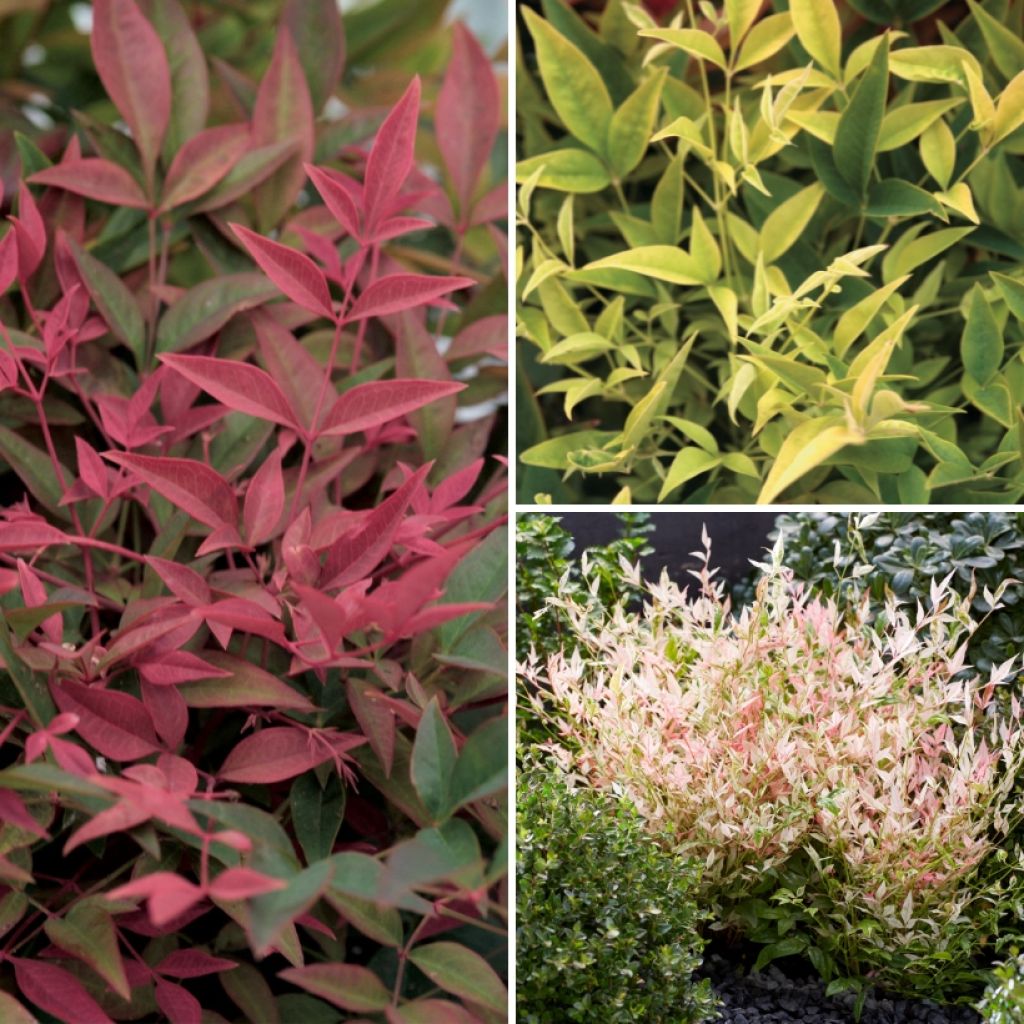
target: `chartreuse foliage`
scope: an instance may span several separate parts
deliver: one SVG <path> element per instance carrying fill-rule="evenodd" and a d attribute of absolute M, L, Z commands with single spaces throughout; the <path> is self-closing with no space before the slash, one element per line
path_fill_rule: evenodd
<path fill-rule="evenodd" d="M 937 22 L 938 40 L 919 37 L 917 20 L 938 4 L 854 3 L 873 25 L 828 0 L 759 3 L 685 4 L 662 26 L 638 4 L 613 0 L 589 23 L 560 0 L 543 0 L 540 11 L 524 8 L 520 54 L 517 283 L 520 348 L 522 500 L 547 492 L 563 499 L 678 502 L 823 501 L 906 503 L 1015 502 L 1024 494 L 1024 362 L 1024 213 L 1024 3 L 971 4 L 955 23 Z"/>
<path fill-rule="evenodd" d="M 173 0 L 94 0 L 89 53 L 104 95 L 77 117 L 53 102 L 51 132 L 16 137 L 20 167 L 0 241 L 0 1021 L 106 1024 L 111 1021 L 501 1024 L 506 1018 L 506 479 L 496 408 L 504 389 L 505 313 L 501 87 L 489 54 L 442 3 L 424 2 L 411 20 L 405 5 L 379 0 L 343 21 L 335 0 L 250 5 L 260 61 L 242 71 L 219 58 L 247 18 Z M 27 92 L 59 74 L 34 64 Z"/>

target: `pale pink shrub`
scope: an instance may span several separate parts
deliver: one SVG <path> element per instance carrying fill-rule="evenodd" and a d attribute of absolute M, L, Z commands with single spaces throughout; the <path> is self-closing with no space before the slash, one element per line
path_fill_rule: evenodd
<path fill-rule="evenodd" d="M 908 990 L 927 982 L 934 994 L 961 986 L 985 937 L 999 906 L 1024 884 L 1015 865 L 997 872 L 981 870 L 1018 818 L 1013 789 L 1024 755 L 1019 706 L 1001 714 L 993 694 L 1012 674 L 1012 664 L 998 665 L 987 678 L 964 678 L 964 642 L 972 629 L 969 598 L 936 581 L 928 608 L 823 602 L 793 585 L 778 547 L 753 604 L 734 615 L 706 560 L 693 596 L 666 579 L 648 584 L 642 612 L 556 599 L 573 624 L 572 646 L 542 665 L 531 659 L 520 670 L 556 735 L 550 753 L 582 783 L 619 792 L 638 807 L 655 830 L 669 829 L 680 851 L 704 862 L 704 892 L 725 920 L 771 888 L 772 930 L 759 929 L 762 942 L 790 935 L 776 952 L 808 952 L 826 978 L 872 975 L 890 988 Z"/>

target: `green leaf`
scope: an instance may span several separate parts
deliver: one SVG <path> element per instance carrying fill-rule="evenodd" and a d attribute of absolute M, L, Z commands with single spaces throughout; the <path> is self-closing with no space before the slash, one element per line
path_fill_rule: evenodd
<path fill-rule="evenodd" d="M 449 575 L 445 584 L 445 592 L 438 604 L 469 603 L 498 603 L 507 591 L 507 567 L 508 529 L 504 525 L 494 530 L 462 558 Z M 445 622 L 439 627 L 437 635 L 441 650 L 449 651 L 481 616 L 481 611 Z"/>
<path fill-rule="evenodd" d="M 410 771 L 412 783 L 424 806 L 435 821 L 441 820 L 448 810 L 452 774 L 456 759 L 456 748 L 446 721 L 435 695 L 424 710 L 417 729 L 411 757 Z"/>
<path fill-rule="evenodd" d="M 453 942 L 435 942 L 413 949 L 409 954 L 409 959 L 437 986 L 468 1001 L 500 1013 L 507 1007 L 508 995 L 504 985 L 494 969 L 478 954 L 465 947 Z"/>
<path fill-rule="evenodd" d="M 890 110 L 884 114 L 879 135 L 877 147 L 877 152 L 885 152 L 900 148 L 915 139 L 940 119 L 943 114 L 961 104 L 963 100 L 957 96 L 944 99 L 905 104 Z"/>
<path fill-rule="evenodd" d="M 888 35 L 878 47 L 872 61 L 858 83 L 849 103 L 843 111 L 837 128 L 833 151 L 836 167 L 848 183 L 861 195 L 865 192 L 873 164 L 882 124 L 888 87 Z"/>
<path fill-rule="evenodd" d="M 502 792 L 508 785 L 508 718 L 500 716 L 486 723 L 470 734 L 458 756 L 451 778 L 449 799 L 452 812 L 464 805 Z"/>
<path fill-rule="evenodd" d="M 833 332 L 833 347 L 836 354 L 842 357 L 850 346 L 864 331 L 894 293 L 909 279 L 909 275 L 905 275 L 873 291 L 842 314 Z"/>
<path fill-rule="evenodd" d="M 1001 293 L 1010 310 L 1020 322 L 1024 324 L 1024 283 L 1001 273 L 991 272 L 989 273 Z"/>
<path fill-rule="evenodd" d="M 257 956 L 265 955 L 278 941 L 283 930 L 314 905 L 327 888 L 333 876 L 335 865 L 331 860 L 323 859 L 311 865 L 289 879 L 286 888 L 255 897 L 250 902 L 250 927 L 254 946 Z"/>
<path fill-rule="evenodd" d="M 221 651 L 203 651 L 204 660 L 229 675 L 179 684 L 179 691 L 189 707 L 208 708 L 274 707 L 280 710 L 291 710 L 312 713 L 317 709 L 308 698 L 276 675 L 241 657 Z"/>
<path fill-rule="evenodd" d="M 81 899 L 62 917 L 51 917 L 44 923 L 44 930 L 51 942 L 65 952 L 87 963 L 122 998 L 129 1000 L 131 993 L 112 918 L 108 910 L 97 904 L 94 900 Z"/>
<path fill-rule="evenodd" d="M 590 263 L 584 269 L 595 269 L 608 268 L 626 270 L 667 282 L 683 285 L 697 285 L 703 283 L 700 269 L 691 255 L 681 248 L 663 245 L 655 245 L 635 248 Z"/>
<path fill-rule="evenodd" d="M 921 237 L 912 237 L 904 244 L 904 237 L 888 251 L 883 259 L 883 279 L 887 282 L 897 277 L 910 273 L 922 265 L 940 254 L 974 231 L 973 227 L 943 229 Z"/>
<path fill-rule="evenodd" d="M 934 196 L 919 187 L 901 179 L 889 178 L 872 184 L 868 191 L 865 213 L 870 216 L 912 216 L 926 214 L 932 214 L 941 218 L 945 218 L 942 205 Z"/>
<path fill-rule="evenodd" d="M 599 155 L 605 155 L 613 109 L 608 91 L 597 69 L 578 48 L 532 10 L 523 7 L 523 15 L 534 42 L 539 69 L 550 101 L 569 133 Z"/>
<path fill-rule="evenodd" d="M 29 668 L 14 649 L 6 620 L 0 614 L 0 653 L 7 673 L 10 677 L 25 707 L 36 726 L 41 728 L 47 724 L 56 712 L 45 681 Z"/>
<path fill-rule="evenodd" d="M 391 1004 L 391 994 L 377 975 L 368 968 L 348 963 L 325 962 L 301 967 L 287 968 L 279 973 L 279 977 L 314 994 L 346 1010 L 356 1013 L 377 1012 L 385 1009 Z"/>
<path fill-rule="evenodd" d="M 585 362 L 613 349 L 614 345 L 607 339 L 593 332 L 582 332 L 572 335 L 558 342 L 541 355 L 539 361 L 546 364 L 567 365 L 574 365 Z"/>
<path fill-rule="evenodd" d="M 994 378 L 1002 364 L 1004 353 L 1004 344 L 1002 333 L 980 284 L 975 284 L 971 290 L 968 303 L 965 325 L 961 338 L 961 355 L 966 372 L 982 386 L 986 385 Z"/>
<path fill-rule="evenodd" d="M 948 45 L 931 45 L 893 50 L 890 55 L 889 69 L 893 75 L 910 81 L 955 83 L 966 87 L 967 83 L 963 68 L 964 63 L 970 65 L 973 71 L 981 77 L 981 66 L 975 57 L 965 48 Z"/>
<path fill-rule="evenodd" d="M 626 419 L 621 436 L 621 446 L 624 450 L 639 446 L 646 436 L 648 427 L 658 412 L 658 407 L 666 387 L 665 382 L 659 381 L 634 405 Z"/>
<path fill-rule="evenodd" d="M 667 73 L 666 68 L 656 68 L 638 87 L 615 112 L 610 122 L 607 149 L 610 166 L 616 176 L 623 178 L 635 169 L 642 160 L 654 128 L 660 104 L 661 94 Z"/>
<path fill-rule="evenodd" d="M 189 289 L 169 307 L 160 320 L 157 332 L 157 353 L 183 351 L 214 335 L 237 313 L 257 307 L 279 296 L 279 291 L 261 272 L 216 276 Z"/>
<path fill-rule="evenodd" d="M 639 36 L 658 40 L 680 48 L 691 55 L 714 64 L 724 70 L 727 62 L 722 48 L 713 36 L 699 29 L 669 28 L 641 29 Z"/>
<path fill-rule="evenodd" d="M 691 479 L 714 468 L 721 460 L 717 454 L 712 454 L 702 448 L 683 448 L 674 458 L 664 479 L 658 498 L 659 502 L 664 501 L 668 495 Z"/>
<path fill-rule="evenodd" d="M 757 500 L 759 504 L 768 504 L 794 482 L 848 445 L 865 443 L 863 435 L 853 431 L 847 426 L 845 417 L 836 415 L 805 420 L 786 437 L 765 480 Z"/>
<path fill-rule="evenodd" d="M 519 161 L 516 166 L 516 182 L 523 184 L 537 174 L 535 185 L 558 191 L 580 194 L 599 192 L 610 185 L 611 179 L 608 169 L 600 159 L 588 151 L 576 148 L 560 148 Z"/>
<path fill-rule="evenodd" d="M 702 272 L 704 281 L 713 282 L 719 277 L 721 270 L 721 254 L 716 240 L 705 222 L 699 206 L 695 204 L 693 210 L 693 215 L 690 238 L 690 253 L 696 267 Z"/>
<path fill-rule="evenodd" d="M 725 0 L 725 8 L 729 29 L 730 50 L 736 51 L 747 32 L 756 20 L 762 5 L 760 0 Z"/>
<path fill-rule="evenodd" d="M 743 42 L 734 66 L 734 71 L 740 71 L 766 60 L 784 47 L 796 33 L 790 13 L 786 11 L 764 17 L 755 24 Z"/>
<path fill-rule="evenodd" d="M 820 182 L 814 182 L 777 206 L 767 217 L 759 233 L 765 265 L 774 263 L 792 247 L 803 233 L 818 207 L 824 194 L 824 188 Z"/>
<path fill-rule="evenodd" d="M 314 772 L 306 772 L 295 779 L 291 789 L 289 803 L 293 827 L 308 864 L 312 864 L 329 856 L 332 852 L 344 815 L 346 795 L 340 779 L 336 774 L 329 774 L 323 786 Z"/>
<path fill-rule="evenodd" d="M 838 80 L 841 72 L 841 26 L 836 6 L 831 0 L 791 0 L 789 8 L 797 36 L 805 49 L 826 71 Z"/>
<path fill-rule="evenodd" d="M 1017 34 L 987 11 L 975 0 L 968 0 L 968 5 L 983 35 L 988 53 L 999 70 L 1005 78 L 1011 79 L 1024 68 L 1024 41 Z"/>
<path fill-rule="evenodd" d="M 575 451 L 602 446 L 620 435 L 618 431 L 583 430 L 560 435 L 542 442 L 522 452 L 519 457 L 521 462 L 526 465 L 544 468 L 564 470 L 569 468 L 567 458 L 568 454 Z"/>
<path fill-rule="evenodd" d="M 992 144 L 998 143 L 1015 131 L 1024 124 L 1024 71 L 1020 71 L 1008 84 L 998 99 L 995 117 L 992 128 L 993 135 Z"/>
<path fill-rule="evenodd" d="M 913 306 L 886 328 L 862 350 L 852 362 L 849 369 L 849 377 L 855 380 L 852 392 L 852 407 L 857 420 L 863 420 L 867 413 L 868 405 L 876 384 L 888 365 L 895 347 L 899 343 L 906 328 L 917 312 L 918 306 Z"/>
<path fill-rule="evenodd" d="M 962 383 L 964 395 L 977 409 L 1009 430 L 1014 426 L 1016 411 L 1012 394 L 1004 377 L 997 373 L 985 384 L 981 384 L 968 372 L 963 376 Z"/>
<path fill-rule="evenodd" d="M 923 132 L 919 144 L 919 150 L 922 161 L 930 174 L 943 189 L 948 188 L 953 172 L 956 159 L 956 145 L 953 133 L 945 121 L 939 119 Z"/>

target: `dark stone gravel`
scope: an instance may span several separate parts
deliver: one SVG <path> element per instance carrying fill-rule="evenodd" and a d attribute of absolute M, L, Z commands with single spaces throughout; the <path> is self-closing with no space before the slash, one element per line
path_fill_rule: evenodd
<path fill-rule="evenodd" d="M 721 1002 L 720 1020 L 729 1024 L 852 1024 L 855 995 L 848 993 L 828 998 L 824 994 L 825 986 L 816 978 L 788 976 L 776 965 L 770 965 L 761 973 L 747 974 L 716 953 L 706 952 L 702 974 L 711 979 L 713 987 Z M 966 1006 L 940 1006 L 930 1002 L 886 998 L 880 995 L 867 997 L 860 1020 L 861 1024 L 977 1024 L 981 1019 L 976 1010 Z"/>

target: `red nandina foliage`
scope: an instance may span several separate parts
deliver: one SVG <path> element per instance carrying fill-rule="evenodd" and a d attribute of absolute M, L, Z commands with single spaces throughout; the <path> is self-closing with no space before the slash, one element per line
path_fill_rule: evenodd
<path fill-rule="evenodd" d="M 388 109 L 336 108 L 345 33 L 334 0 L 290 0 L 277 27 L 272 57 L 258 84 L 219 62 L 215 95 L 188 10 L 171 0 L 94 0 L 91 45 L 96 71 L 128 133 L 83 116 L 77 129 L 49 133 L 45 150 L 19 137 L 22 171 L 0 246 L 0 817 L 0 1020 L 29 1022 L 37 1012 L 73 1024 L 115 1020 L 274 1021 L 498 1022 L 504 1019 L 506 824 L 505 465 L 495 419 L 505 387 L 505 185 L 493 149 L 503 126 L 501 86 L 481 45 L 459 23 L 430 37 L 450 44 L 450 59 L 409 59 L 378 79 L 396 98 Z"/>

